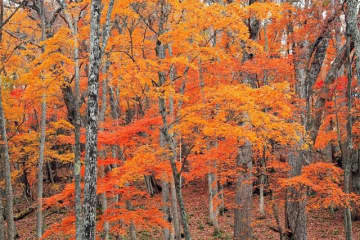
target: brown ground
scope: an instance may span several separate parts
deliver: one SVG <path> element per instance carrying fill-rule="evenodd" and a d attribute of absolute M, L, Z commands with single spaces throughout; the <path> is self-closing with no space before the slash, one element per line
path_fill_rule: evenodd
<path fill-rule="evenodd" d="M 215 235 L 213 227 L 207 224 L 207 197 L 206 186 L 200 182 L 193 183 L 184 189 L 184 197 L 190 221 L 190 227 L 193 239 L 197 240 L 220 239 L 228 240 L 232 239 L 233 215 L 232 209 L 224 214 L 224 216 L 220 216 L 219 220 L 222 231 Z M 310 211 L 308 215 L 308 240 L 344 240 L 343 215 L 341 210 L 336 211 L 334 215 L 328 210 L 319 210 L 315 211 Z M 271 230 L 268 226 L 276 226 L 270 210 L 265 219 L 259 219 L 259 215 L 258 211 L 254 211 L 254 239 L 264 240 L 273 239 L 279 239 L 279 234 Z M 20 235 L 20 239 L 28 240 L 35 239 L 36 217 L 34 212 L 25 218 L 16 222 L 17 228 Z M 57 222 L 61 219 L 62 215 L 54 213 L 46 213 L 45 223 L 49 224 Z M 354 240 L 360 239 L 360 221 L 353 222 L 353 228 Z M 139 239 L 157 239 L 160 237 L 146 237 L 144 236 Z M 255 194 L 254 205 L 257 208 L 258 199 Z M 225 198 L 226 203 L 232 203 L 232 198 Z M 279 211 L 282 212 L 281 206 Z"/>

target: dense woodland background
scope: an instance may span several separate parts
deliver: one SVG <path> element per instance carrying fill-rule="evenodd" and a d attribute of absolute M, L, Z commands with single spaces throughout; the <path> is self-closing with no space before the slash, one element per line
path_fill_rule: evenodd
<path fill-rule="evenodd" d="M 238 240 L 263 239 L 297 240 L 316 239 L 360 239 L 360 34 L 358 20 L 360 3 L 355 0 L 86 0 L 0 0 L 0 129 L 1 133 L 0 190 L 0 239 L 74 239 L 78 240 L 111 239 L 234 239 Z"/>

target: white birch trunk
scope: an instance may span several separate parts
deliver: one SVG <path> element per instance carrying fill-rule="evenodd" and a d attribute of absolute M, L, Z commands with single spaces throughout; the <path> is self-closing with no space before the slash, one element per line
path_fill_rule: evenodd
<path fill-rule="evenodd" d="M 85 152 L 85 175 L 83 211 L 83 217 L 82 240 L 95 240 L 96 236 L 96 212 L 97 168 L 97 157 L 98 127 L 98 96 L 100 63 L 101 61 L 100 32 L 101 2 L 101 0 L 91 0 L 91 9 L 90 13 L 91 17 L 90 24 L 90 56 L 89 63 L 88 86 L 87 113 L 86 139 Z"/>

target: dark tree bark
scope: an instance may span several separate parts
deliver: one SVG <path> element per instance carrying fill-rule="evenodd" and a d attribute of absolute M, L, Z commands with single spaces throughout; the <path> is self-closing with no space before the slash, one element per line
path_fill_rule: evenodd
<path fill-rule="evenodd" d="M 75 101 L 76 101 L 74 96 L 73 91 L 70 85 L 68 84 L 62 86 L 61 89 L 63 97 L 64 102 L 67 109 L 67 117 L 69 122 L 75 126 L 76 125 L 75 122 L 76 117 L 75 116 L 76 112 Z"/>
<path fill-rule="evenodd" d="M 152 196 L 161 192 L 162 191 L 162 187 L 157 183 L 157 181 L 153 175 L 144 175 L 144 178 L 147 191 L 150 195 L 151 196 Z"/>

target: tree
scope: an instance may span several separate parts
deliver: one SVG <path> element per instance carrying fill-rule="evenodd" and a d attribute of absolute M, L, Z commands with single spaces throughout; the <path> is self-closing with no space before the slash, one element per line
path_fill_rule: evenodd
<path fill-rule="evenodd" d="M 0 116 L 1 118 L 0 123 L 2 139 L 4 145 L 3 147 L 4 151 L 4 155 L 3 160 L 4 158 L 5 176 L 5 180 L 6 188 L 5 186 L 6 202 L 6 217 L 8 225 L 7 230 L 7 235 L 9 240 L 14 240 L 15 238 L 15 230 L 16 232 L 15 226 L 13 208 L 13 190 L 11 182 L 11 170 L 9 154 L 7 137 L 6 130 L 6 125 L 5 116 L 3 111 L 2 102 L 1 97 L 2 99 L 1 87 L 2 89 L 2 81 L 3 81 L 0 77 Z"/>
<path fill-rule="evenodd" d="M 7 132 L 6 129 L 6 121 L 4 112 L 3 107 L 2 93 L 3 81 L 4 83 L 3 74 L 5 69 L 3 63 L 0 73 L 0 125 L 1 133 L 3 144 L 3 157 L 4 165 L 3 163 L 4 169 L 5 186 L 6 202 L 6 207 L 5 212 L 6 210 L 7 230 L 7 238 L 10 240 L 14 240 L 16 233 L 16 228 L 14 220 L 13 204 L 14 198 L 12 185 L 11 180 L 11 169 L 9 153 Z M 9 21 L 19 9 L 22 5 L 21 3 L 6 20 L 3 19 L 4 15 L 4 3 L 2 0 L 0 3 L 0 44 L 3 44 L 3 39 L 2 34 L 4 25 L 8 23 Z"/>
<path fill-rule="evenodd" d="M 38 201 L 37 212 L 37 238 L 40 239 L 42 238 L 43 230 L 43 214 L 42 210 L 43 206 L 43 173 L 44 155 L 45 151 L 46 129 L 46 94 L 44 90 L 43 90 L 41 106 L 41 110 L 40 139 L 39 159 L 38 168 L 38 182 L 37 197 Z M 45 8 L 44 3 L 45 2 L 41 1 L 40 5 L 40 9 L 41 15 L 40 13 L 41 25 L 41 41 L 44 41 L 46 38 L 46 25 Z"/>
<path fill-rule="evenodd" d="M 5 231 L 4 220 L 3 215 L 4 209 L 3 204 L 1 199 L 0 204 L 0 240 L 5 240 Z"/>
<path fill-rule="evenodd" d="M 251 219 L 252 189 L 251 177 L 252 177 L 251 170 L 252 172 L 252 158 L 251 145 L 247 140 L 243 146 L 239 147 L 239 152 L 237 158 L 237 166 L 242 169 L 237 180 L 236 185 L 236 204 L 239 205 L 235 208 L 234 227 L 234 239 L 251 239 L 252 235 Z"/>
<path fill-rule="evenodd" d="M 343 148 L 344 174 L 344 193 L 350 193 L 351 169 L 352 161 L 354 153 L 352 127 L 353 129 L 352 104 L 352 78 L 353 80 L 352 62 L 350 54 L 350 49 L 351 39 L 353 38 L 356 45 L 355 48 L 355 52 L 359 57 L 360 50 L 356 48 L 360 47 L 358 40 L 359 32 L 357 22 L 358 6 L 355 6 L 354 2 L 349 2 L 348 9 L 346 16 L 346 40 L 347 62 L 347 75 L 346 98 L 347 111 L 346 136 L 346 144 Z M 344 211 L 344 220 L 345 236 L 347 240 L 352 240 L 352 224 L 351 211 L 349 207 L 346 207 Z M 349 10 L 353 6 L 357 11 Z M 355 29 L 353 27 L 354 24 L 356 24 Z M 360 70 L 357 65 L 357 71 Z M 355 31 L 352 35 L 351 31 Z"/>
<path fill-rule="evenodd" d="M 83 218 L 82 239 L 95 239 L 96 213 L 96 198 L 97 176 L 97 147 L 98 125 L 98 99 L 99 77 L 101 58 L 100 31 L 101 4 L 101 0 L 92 0 L 91 3 L 90 42 L 90 47 L 88 83 L 87 115 L 86 136 L 85 161 L 85 175 L 84 180 L 85 184 L 84 189 Z"/>

